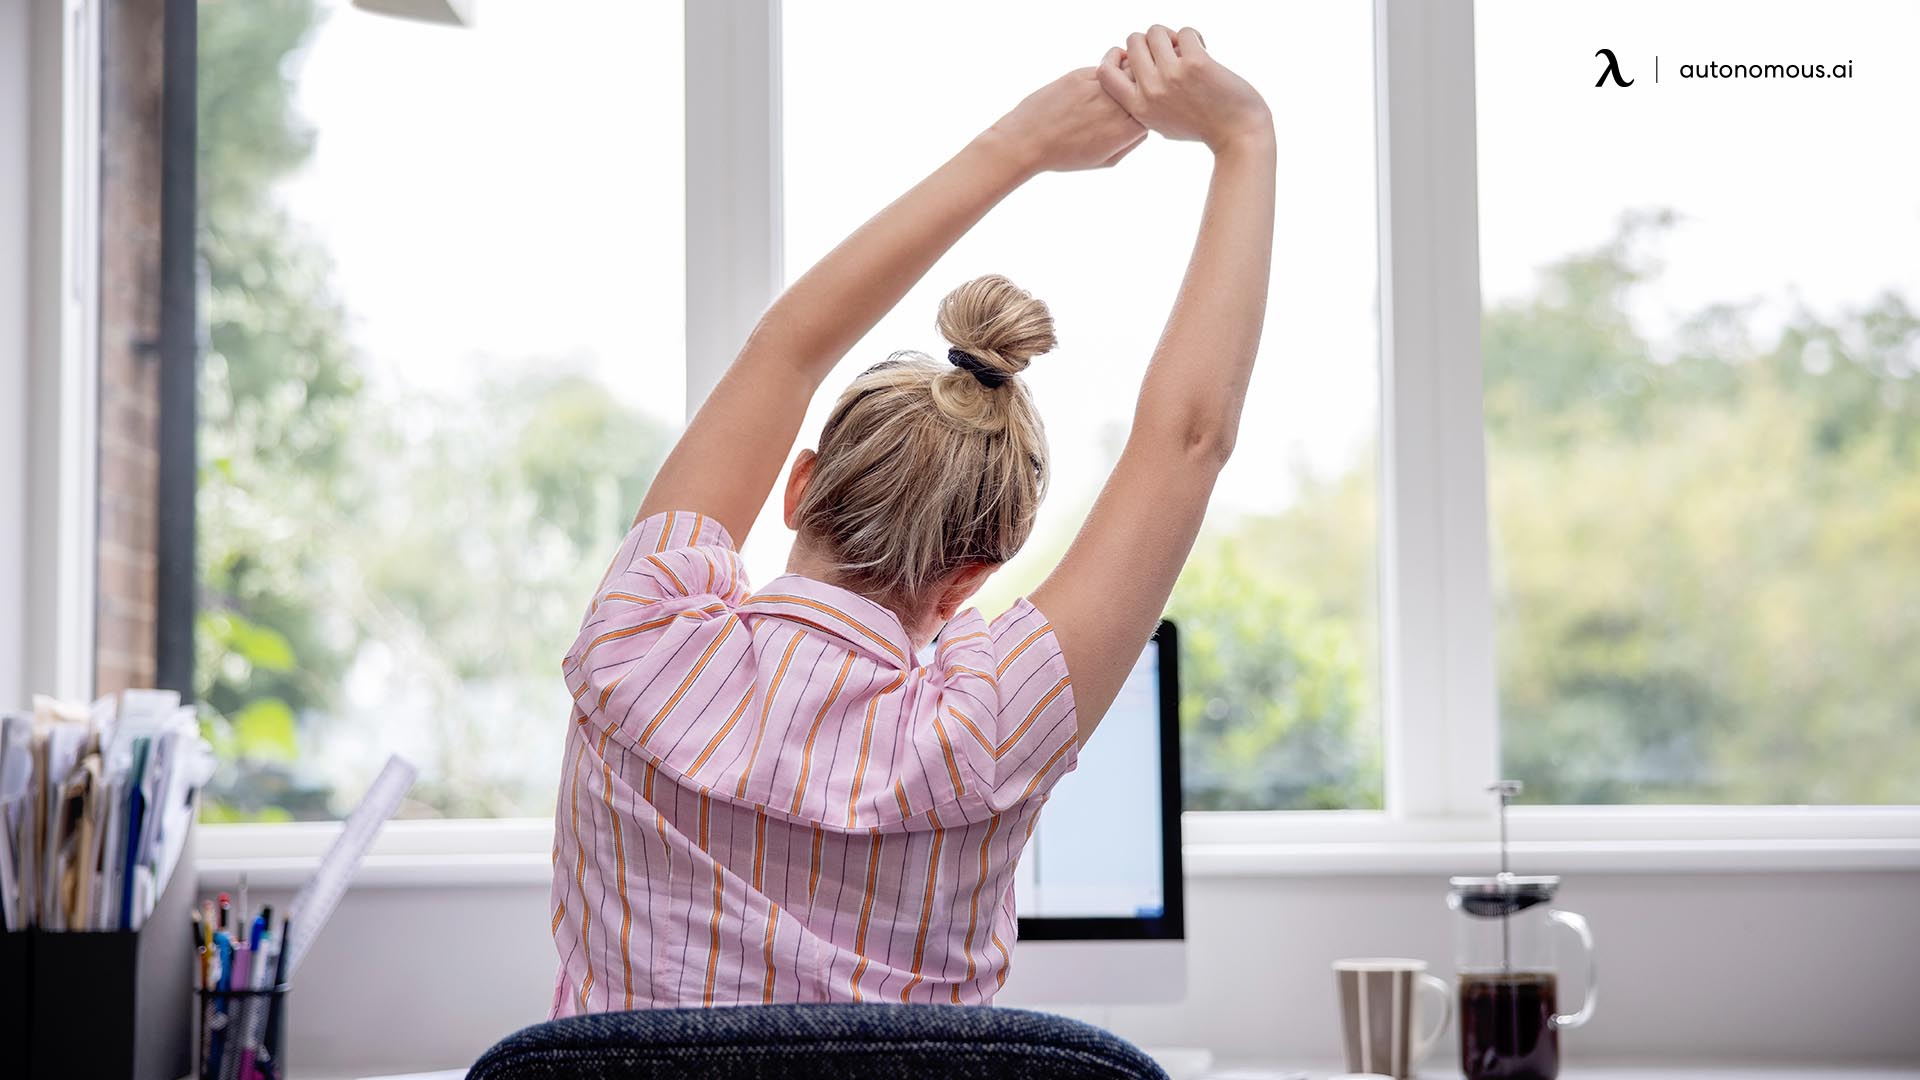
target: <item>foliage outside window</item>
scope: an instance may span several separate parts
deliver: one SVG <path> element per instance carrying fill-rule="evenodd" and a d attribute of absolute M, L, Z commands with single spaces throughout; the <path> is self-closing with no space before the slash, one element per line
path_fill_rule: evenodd
<path fill-rule="evenodd" d="M 1920 35 L 1920 9 L 1900 4 L 1836 5 L 1811 22 L 1784 9 L 1720 5 L 1607 6 L 1604 27 L 1635 85 L 1594 87 L 1595 22 L 1558 5 L 1482 0 L 1475 7 L 1485 397 L 1503 770 L 1526 781 L 1526 799 L 1547 803 L 1908 804 L 1920 796 L 1920 446 L 1920 146 L 1899 135 L 1920 76 L 1895 45 Z M 1683 78 L 1676 64 L 1714 60 L 1716 48 L 1748 60 L 1853 56 L 1853 79 Z"/>
<path fill-rule="evenodd" d="M 511 242 L 555 216 L 549 200 L 567 195 L 570 169 L 601 166 L 602 158 L 554 162 L 551 188 L 515 184 L 516 172 L 470 177 L 496 194 L 502 221 L 472 220 L 473 251 L 447 254 L 435 229 L 465 227 L 440 202 L 382 176 L 393 164 L 369 158 L 319 197 L 309 192 L 317 146 L 344 133 L 311 128 L 298 107 L 316 47 L 360 54 L 327 59 L 335 88 L 354 58 L 370 85 L 408 87 L 393 105 L 430 113 L 414 134 L 416 154 L 445 154 L 478 123 L 489 130 L 451 150 L 484 156 L 488 138 L 524 138 L 547 118 L 502 110 L 472 118 L 474 81 L 438 100 L 393 61 L 467 50 L 482 69 L 491 50 L 516 47 L 512 25 L 485 34 L 405 23 L 310 0 L 206 0 L 200 6 L 200 194 L 209 340 L 201 382 L 196 693 L 222 764 L 206 808 L 209 820 L 330 818 L 344 811 L 390 749 L 405 752 L 423 768 L 408 814 L 459 816 L 527 815 L 549 809 L 557 776 L 556 726 L 566 716 L 557 659 L 670 438 L 681 401 L 677 337 L 656 329 L 609 359 L 562 346 L 510 354 L 452 318 L 434 329 L 451 358 L 393 348 L 364 327 L 365 281 L 344 276 L 328 239 L 364 225 L 354 214 L 419 212 L 420 229 L 390 236 L 395 261 L 444 268 L 449 258 L 483 261 L 531 293 L 555 277 L 576 293 L 598 285 L 574 266 L 541 264 L 539 246 Z M 630 296 L 621 313 L 642 328 L 681 300 L 644 279 L 645 271 L 681 264 L 676 232 L 652 228 L 624 238 L 614 261 L 639 267 L 613 284 Z M 421 270 L 377 300 L 432 304 L 434 282 Z M 610 385 L 609 368 L 653 393 L 641 408 Z M 561 343 L 575 314 L 564 295 L 550 313 Z M 564 48 L 565 18 L 527 47 Z M 623 177 L 643 199 L 659 174 Z M 564 85 L 533 101 L 541 109 L 580 88 Z M 471 318 L 484 324 L 486 296 L 473 297 Z"/>

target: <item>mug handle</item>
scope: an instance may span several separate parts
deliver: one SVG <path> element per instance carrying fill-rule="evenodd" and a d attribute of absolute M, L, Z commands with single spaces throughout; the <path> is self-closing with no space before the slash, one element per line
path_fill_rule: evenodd
<path fill-rule="evenodd" d="M 1418 977 L 1418 988 L 1435 990 L 1439 999 L 1438 1021 L 1429 1032 L 1417 1038 L 1411 1056 L 1411 1063 L 1416 1063 L 1428 1056 L 1445 1032 L 1452 1018 L 1453 995 L 1450 987 L 1445 981 L 1429 973 L 1421 973 Z"/>
<path fill-rule="evenodd" d="M 1556 1030 L 1578 1028 L 1590 1020 L 1594 1012 L 1597 996 L 1597 966 L 1595 958 L 1593 937 L 1585 918 L 1575 913 L 1552 909 L 1548 914 L 1549 919 L 1571 931 L 1579 940 L 1587 959 L 1586 990 L 1585 1000 L 1579 1010 L 1572 1014 L 1554 1014 L 1549 1022 Z"/>

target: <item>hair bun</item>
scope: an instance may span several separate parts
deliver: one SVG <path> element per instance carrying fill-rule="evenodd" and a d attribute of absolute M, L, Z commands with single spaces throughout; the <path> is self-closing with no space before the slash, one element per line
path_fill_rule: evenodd
<path fill-rule="evenodd" d="M 974 356 L 993 369 L 1013 375 L 1023 371 L 1034 357 L 1052 350 L 1057 345 L 1053 321 L 1047 305 L 999 274 L 981 276 L 954 289 L 941 302 L 937 318 L 938 331 L 951 345 Z"/>

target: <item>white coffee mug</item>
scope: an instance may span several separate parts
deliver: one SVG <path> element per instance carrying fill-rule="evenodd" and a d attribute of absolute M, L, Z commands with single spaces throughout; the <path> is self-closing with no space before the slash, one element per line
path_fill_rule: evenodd
<path fill-rule="evenodd" d="M 1415 1065 L 1433 1050 L 1451 1019 L 1452 995 L 1446 983 L 1428 973 L 1426 961 L 1401 958 L 1342 959 L 1333 963 L 1341 1012 L 1346 1066 L 1350 1072 L 1382 1074 L 1400 1079 L 1412 1076 Z M 1437 1018 L 1423 1035 L 1414 1035 L 1422 1014 Z M 1417 999 L 1425 990 L 1438 1006 L 1421 1007 Z"/>

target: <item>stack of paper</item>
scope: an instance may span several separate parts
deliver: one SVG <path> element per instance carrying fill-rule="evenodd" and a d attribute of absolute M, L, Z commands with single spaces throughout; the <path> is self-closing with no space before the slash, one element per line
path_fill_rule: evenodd
<path fill-rule="evenodd" d="M 133 930 L 141 926 L 173 872 L 193 819 L 195 791 L 213 775 L 212 751 L 200 736 L 194 710 L 171 691 L 127 690 L 85 706 L 36 696 L 32 712 L 0 715 L 0 915 L 7 930 Z"/>

